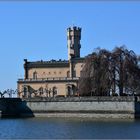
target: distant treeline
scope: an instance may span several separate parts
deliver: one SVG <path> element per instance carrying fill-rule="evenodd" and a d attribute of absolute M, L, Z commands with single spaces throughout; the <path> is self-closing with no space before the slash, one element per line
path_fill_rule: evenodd
<path fill-rule="evenodd" d="M 135 54 L 132 50 L 128 50 L 125 46 L 120 46 L 122 47 L 117 47 L 115 48 L 111 51 L 104 49 L 97 48 L 96 51 L 89 55 L 85 58 L 85 64 L 81 73 L 81 76 L 79 82 L 79 94 L 83 96 L 103 96 L 116 95 L 114 96 L 121 95 L 119 96 L 128 95 L 140 95 L 140 57 Z"/>

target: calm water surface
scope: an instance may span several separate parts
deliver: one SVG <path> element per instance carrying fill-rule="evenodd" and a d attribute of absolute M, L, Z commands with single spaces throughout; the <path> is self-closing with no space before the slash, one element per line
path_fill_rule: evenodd
<path fill-rule="evenodd" d="M 12 138 L 16 139 L 22 138 L 22 139 L 26 138 L 41 139 L 57 139 L 55 138 L 64 139 L 90 139 L 97 138 L 95 139 L 102 138 L 110 139 L 123 138 L 129 138 L 133 139 L 136 138 L 140 138 L 140 120 L 136 120 L 136 121 L 132 120 L 126 121 L 117 120 L 115 121 L 107 120 L 101 121 L 85 119 L 78 119 L 58 118 L 31 118 L 29 119 L 0 119 L 0 139 L 5 138 Z"/>

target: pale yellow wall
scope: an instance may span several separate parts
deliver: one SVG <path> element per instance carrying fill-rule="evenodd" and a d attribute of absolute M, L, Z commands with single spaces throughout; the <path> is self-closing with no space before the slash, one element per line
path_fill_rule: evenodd
<path fill-rule="evenodd" d="M 48 89 L 52 89 L 54 87 L 58 88 L 57 89 L 57 95 L 62 95 L 66 96 L 67 92 L 66 88 L 67 86 L 67 84 L 72 84 L 76 86 L 77 86 L 76 82 L 53 82 L 51 83 L 34 83 L 24 84 L 22 83 L 18 84 L 18 90 L 20 93 L 23 89 L 23 86 L 29 86 L 33 88 L 35 90 L 37 90 L 41 87 L 43 87 L 43 89 L 47 88 Z M 22 93 L 18 95 L 20 96 L 18 97 L 22 98 L 23 93 Z"/>
<path fill-rule="evenodd" d="M 26 83 L 28 84 L 22 83 L 18 84 L 19 86 L 18 85 L 19 91 L 22 91 L 22 86 L 30 86 L 34 89 L 37 90 L 41 87 L 44 87 L 45 89 L 46 84 L 42 83 L 32 83 L 34 84 L 30 83 Z"/>
<path fill-rule="evenodd" d="M 80 77 L 80 72 L 82 69 L 84 64 L 82 63 L 75 63 L 74 66 L 74 71 L 76 71 L 76 77 Z"/>
<path fill-rule="evenodd" d="M 70 69 L 69 67 L 64 67 L 66 68 L 32 68 L 28 70 L 28 73 L 29 79 L 32 78 L 33 78 L 33 73 L 36 72 L 37 72 L 37 78 L 43 78 L 58 77 L 67 77 L 67 72 L 71 70 Z M 82 69 L 84 64 L 80 62 L 79 64 L 79 62 L 75 62 L 73 66 L 74 66 L 73 69 L 73 71 L 76 71 L 76 77 L 80 77 L 80 72 Z"/>
<path fill-rule="evenodd" d="M 33 74 L 36 70 L 37 74 L 37 78 L 42 78 L 57 77 L 67 77 L 67 71 L 69 71 L 69 68 L 31 68 L 33 69 L 29 69 L 28 72 L 29 78 L 33 78 Z"/>
<path fill-rule="evenodd" d="M 29 86 L 33 88 L 35 90 L 37 90 L 41 87 L 45 88 L 46 84 L 40 83 L 33 83 L 35 84 L 27 83 L 28 84 L 23 83 L 25 84 L 21 83 L 19 84 L 18 85 L 19 97 L 22 98 L 22 94 L 24 93 L 19 93 L 23 91 L 23 86 Z"/>
<path fill-rule="evenodd" d="M 18 86 L 18 90 L 21 92 L 23 89 L 24 84 L 25 86 L 29 86 L 33 88 L 34 90 L 38 90 L 41 87 L 43 87 L 43 89 L 47 88 L 48 89 L 53 89 L 51 88 L 56 87 L 57 89 L 57 95 L 62 95 L 66 96 L 67 93 L 66 88 L 67 84 L 72 84 L 76 86 L 76 82 L 63 82 L 59 81 L 61 82 L 53 82 L 49 83 L 51 82 L 45 83 L 45 82 L 43 83 L 39 82 L 33 83 L 25 83 L 27 84 L 19 83 Z M 32 80 L 33 76 L 33 74 L 36 70 L 37 74 L 37 78 L 48 78 L 53 77 L 51 78 L 63 77 L 67 77 L 67 72 L 71 70 L 70 69 L 69 67 L 65 68 L 33 68 L 28 70 L 29 79 L 31 78 Z M 84 64 L 80 62 L 81 63 L 77 62 L 74 62 L 73 65 L 73 71 L 76 71 L 76 77 L 80 77 L 80 72 L 82 69 L 84 65 Z M 18 96 L 21 98 L 22 98 L 22 93 Z"/>

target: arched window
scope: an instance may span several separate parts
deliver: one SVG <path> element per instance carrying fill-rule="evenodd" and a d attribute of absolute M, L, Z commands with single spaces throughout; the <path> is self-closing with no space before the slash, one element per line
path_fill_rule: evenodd
<path fill-rule="evenodd" d="M 43 93 L 43 87 L 40 87 L 39 90 L 39 95 L 42 95 Z"/>
<path fill-rule="evenodd" d="M 72 84 L 73 85 L 69 84 L 71 85 L 67 85 L 67 90 L 66 88 L 67 92 L 67 96 L 72 96 L 76 95 L 76 86 Z"/>
<path fill-rule="evenodd" d="M 71 87 L 69 86 L 67 86 L 67 96 L 71 96 Z"/>
<path fill-rule="evenodd" d="M 52 91 L 53 89 L 53 97 L 57 95 L 57 88 L 55 87 L 53 87 Z"/>
<path fill-rule="evenodd" d="M 25 85 L 23 88 L 23 97 L 27 97 L 28 91 L 28 89 Z"/>
<path fill-rule="evenodd" d="M 69 79 L 70 75 L 70 71 L 67 71 L 67 76 Z"/>
<path fill-rule="evenodd" d="M 35 72 L 37 71 L 33 72 L 33 79 L 37 79 L 37 72 Z"/>
<path fill-rule="evenodd" d="M 76 93 L 76 89 L 75 85 L 72 85 L 72 95 L 75 95 Z"/>

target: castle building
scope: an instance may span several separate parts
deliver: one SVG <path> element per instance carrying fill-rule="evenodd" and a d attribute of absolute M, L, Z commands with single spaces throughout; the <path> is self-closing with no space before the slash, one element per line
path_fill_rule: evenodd
<path fill-rule="evenodd" d="M 43 97 L 66 96 L 77 96 L 78 94 L 78 82 L 80 75 L 84 62 L 84 58 L 80 58 L 80 50 L 81 46 L 80 42 L 81 38 L 81 28 L 77 27 L 74 26 L 67 29 L 67 40 L 68 56 L 68 60 L 58 60 L 42 61 L 31 62 L 26 59 L 24 59 L 24 70 L 25 74 L 23 79 L 18 79 L 17 83 L 18 87 L 18 96 L 21 98 Z"/>

